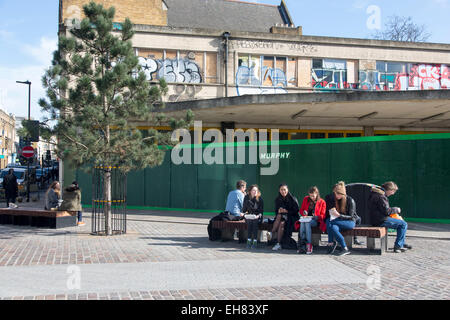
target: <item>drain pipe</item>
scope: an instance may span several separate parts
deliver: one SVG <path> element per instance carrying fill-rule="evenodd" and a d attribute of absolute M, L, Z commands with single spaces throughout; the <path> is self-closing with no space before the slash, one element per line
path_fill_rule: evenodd
<path fill-rule="evenodd" d="M 225 56 L 224 60 L 225 68 L 225 97 L 228 97 L 228 65 L 229 47 L 229 41 L 230 33 L 228 32 L 224 32 L 223 34 L 223 38 L 225 41 Z"/>

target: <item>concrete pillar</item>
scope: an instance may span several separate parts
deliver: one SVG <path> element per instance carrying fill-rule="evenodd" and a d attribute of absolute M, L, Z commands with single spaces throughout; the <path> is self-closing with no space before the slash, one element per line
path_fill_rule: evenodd
<path fill-rule="evenodd" d="M 364 136 L 368 137 L 376 135 L 374 133 L 374 127 L 364 127 Z"/>

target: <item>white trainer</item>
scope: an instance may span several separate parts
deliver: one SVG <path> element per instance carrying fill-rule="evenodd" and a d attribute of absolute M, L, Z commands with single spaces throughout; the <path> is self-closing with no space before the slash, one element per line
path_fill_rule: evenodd
<path fill-rule="evenodd" d="M 273 251 L 277 251 L 282 249 L 280 244 L 278 242 L 272 249 Z"/>

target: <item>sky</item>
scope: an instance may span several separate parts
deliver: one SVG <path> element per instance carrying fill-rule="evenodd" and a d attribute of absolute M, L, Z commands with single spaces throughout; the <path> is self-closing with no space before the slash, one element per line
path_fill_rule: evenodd
<path fill-rule="evenodd" d="M 41 78 L 45 71 L 51 64 L 52 52 L 56 50 L 58 23 L 58 0 L 24 0 L 20 1 L 8 0 L 0 0 L 0 108 L 18 116 L 27 116 L 28 110 L 28 86 L 16 83 L 16 81 L 32 81 L 31 108 L 31 114 L 34 119 L 41 119 L 43 115 L 38 104 L 39 99 L 45 97 L 45 92 L 41 84 Z M 450 9 L 450 0 L 329 0 L 314 1 L 298 0 L 285 0 L 296 26 L 302 26 L 304 35 L 329 36 L 355 38 L 368 38 L 377 26 L 373 18 L 375 14 L 379 19 L 381 29 L 388 17 L 396 14 L 402 16 L 411 16 L 414 22 L 420 25 L 424 24 L 432 35 L 428 42 L 450 43 L 450 20 L 448 16 Z M 276 5 L 280 5 L 280 0 L 260 0 L 258 1 L 249 1 Z"/>

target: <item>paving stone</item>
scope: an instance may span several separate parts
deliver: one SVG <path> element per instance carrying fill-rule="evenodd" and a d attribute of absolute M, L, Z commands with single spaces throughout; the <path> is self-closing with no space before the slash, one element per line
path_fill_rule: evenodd
<path fill-rule="evenodd" d="M 42 300 L 47 299 L 219 299 L 228 300 L 251 299 L 339 299 L 424 299 L 429 300 L 450 299 L 450 248 L 447 243 L 450 238 L 450 228 L 443 226 L 435 227 L 427 225 L 413 224 L 407 240 L 415 249 L 401 254 L 390 252 L 382 256 L 367 255 L 362 251 L 354 250 L 351 255 L 344 257 L 327 256 L 317 249 L 312 257 L 300 256 L 292 252 L 274 252 L 264 245 L 256 250 L 246 250 L 244 245 L 233 242 L 210 242 L 207 237 L 206 226 L 211 215 L 195 213 L 134 212 L 129 218 L 128 224 L 129 234 L 111 238 L 90 236 L 90 213 L 84 215 L 87 225 L 63 230 L 52 230 L 0 225 L 0 276 L 7 289 L 0 289 L 0 299 Z M 80 267 L 82 285 L 89 280 L 91 271 L 100 270 L 111 277 L 119 276 L 124 285 L 110 288 L 107 293 L 100 287 L 82 286 L 83 293 L 67 289 L 68 266 Z M 27 274 L 33 276 L 33 270 L 37 270 L 43 275 L 34 282 L 62 279 L 60 285 L 47 288 L 40 292 L 38 285 L 30 292 L 25 292 Z M 381 289 L 372 291 L 366 286 L 368 266 L 377 266 L 380 271 Z M 163 277 L 154 285 L 139 285 L 136 271 L 143 275 L 156 271 Z M 233 270 L 234 279 L 220 276 L 224 270 Z M 392 245 L 395 237 L 391 236 L 388 242 Z M 254 276 L 252 270 L 262 270 Z"/>

